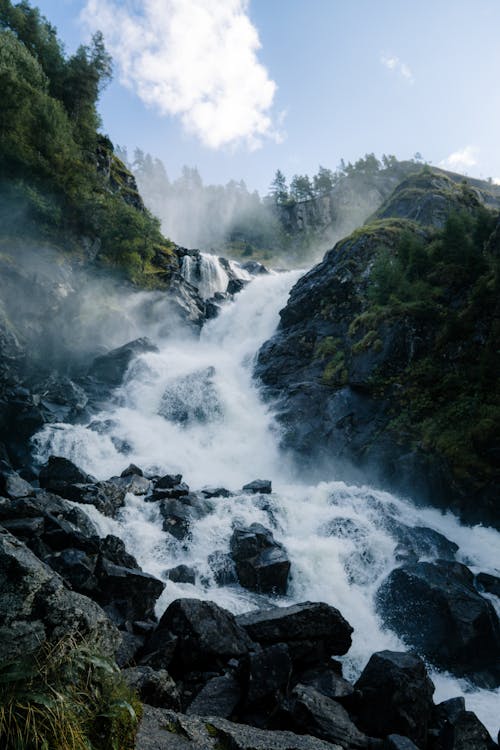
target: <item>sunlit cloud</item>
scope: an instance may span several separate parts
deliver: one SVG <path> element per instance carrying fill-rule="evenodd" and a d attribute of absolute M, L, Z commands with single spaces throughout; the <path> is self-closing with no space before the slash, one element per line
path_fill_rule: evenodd
<path fill-rule="evenodd" d="M 472 145 L 467 145 L 462 149 L 452 153 L 438 164 L 439 166 L 454 170 L 462 170 L 473 167 L 477 165 L 477 156 L 479 152 L 479 148 Z"/>
<path fill-rule="evenodd" d="M 161 114 L 180 117 L 185 130 L 200 139 L 203 144 L 214 149 L 243 143 L 251 149 L 258 148 L 267 137 L 279 142 L 280 136 L 273 123 L 272 106 L 277 86 L 262 63 L 257 58 L 261 46 L 257 30 L 248 16 L 249 0 L 131 0 L 125 3 L 121 0 L 87 0 L 81 18 L 90 31 L 104 30 L 106 44 L 116 63 L 121 82 L 135 92 L 145 104 L 154 108 Z"/>
<path fill-rule="evenodd" d="M 380 61 L 384 67 L 398 75 L 409 83 L 414 84 L 414 77 L 410 67 L 396 56 L 381 55 Z"/>

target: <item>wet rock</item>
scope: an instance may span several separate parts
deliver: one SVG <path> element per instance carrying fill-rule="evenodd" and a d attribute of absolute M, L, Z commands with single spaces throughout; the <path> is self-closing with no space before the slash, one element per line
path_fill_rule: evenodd
<path fill-rule="evenodd" d="M 409 738 L 396 734 L 392 734 L 387 737 L 385 742 L 383 746 L 383 750 L 420 750 Z"/>
<path fill-rule="evenodd" d="M 134 464 L 132 462 L 128 467 L 121 472 L 120 477 L 125 478 L 123 477 L 135 476 L 144 477 L 143 470 Z"/>
<path fill-rule="evenodd" d="M 101 555 L 116 565 L 131 569 L 136 569 L 141 570 L 134 556 L 127 552 L 123 540 L 113 535 L 108 535 L 100 541 L 99 547 Z"/>
<path fill-rule="evenodd" d="M 194 569 L 186 565 L 181 564 L 169 570 L 167 573 L 169 580 L 170 580 L 176 583 L 182 583 L 195 584 L 196 577 L 196 573 Z"/>
<path fill-rule="evenodd" d="M 421 562 L 393 570 L 381 587 L 377 596 L 377 608 L 384 622 L 433 663 L 458 675 L 466 675 L 483 685 L 495 686 L 500 684 L 500 624 L 492 604 L 475 590 L 473 574 L 463 564 L 438 561 L 434 563 Z"/>
<path fill-rule="evenodd" d="M 497 747 L 486 729 L 474 713 L 466 710 L 464 698 L 460 697 L 445 701 L 437 705 L 434 710 L 432 740 L 430 744 L 432 750 L 493 750 Z"/>
<path fill-rule="evenodd" d="M 238 658 L 247 653 L 253 644 L 244 629 L 240 627 L 232 614 L 212 602 L 193 599 L 179 599 L 171 603 L 163 615 L 152 639 L 152 647 L 156 648 L 158 637 L 163 631 L 167 631 L 177 638 L 171 669 L 174 676 L 185 671 L 218 668 L 226 663 L 232 658 Z"/>
<path fill-rule="evenodd" d="M 191 522 L 200 516 L 193 510 L 193 509 L 177 500 L 162 500 L 160 503 L 160 512 L 163 518 L 163 530 L 169 533 L 180 541 L 184 540 L 189 534 Z"/>
<path fill-rule="evenodd" d="M 238 578 L 235 564 L 230 554 L 224 552 L 219 550 L 217 550 L 208 556 L 208 562 L 213 573 L 216 583 L 220 586 L 231 585 L 229 584 L 237 583 Z"/>
<path fill-rule="evenodd" d="M 134 667 L 122 670 L 122 675 L 130 688 L 137 691 L 141 700 L 151 706 L 161 707 L 176 710 L 180 710 L 180 695 L 175 683 L 166 670 L 153 670 L 151 667 L 144 666 L 140 667 Z"/>
<path fill-rule="evenodd" d="M 189 495 L 189 486 L 182 482 L 180 482 L 170 487 L 161 487 L 158 482 L 152 494 L 151 500 L 174 499 L 178 499 L 183 497 Z"/>
<path fill-rule="evenodd" d="M 369 735 L 382 738 L 392 733 L 398 733 L 412 740 L 420 748 L 426 748 L 428 729 L 430 724 L 433 705 L 432 699 L 434 686 L 428 677 L 424 663 L 420 658 L 410 653 L 387 651 L 381 651 L 372 656 L 354 687 L 362 693 L 356 707 L 357 725 Z"/>
<path fill-rule="evenodd" d="M 500 598 L 500 578 L 486 573 L 480 572 L 476 577 L 476 583 L 481 591 L 494 595 Z"/>
<path fill-rule="evenodd" d="M 161 489 L 171 489 L 181 484 L 182 480 L 182 475 L 179 474 L 175 475 L 165 475 L 159 478 L 156 482 L 156 488 Z M 189 493 L 189 487 L 188 490 Z"/>
<path fill-rule="evenodd" d="M 243 682 L 245 693 L 245 702 L 247 706 L 268 699 L 275 698 L 280 691 L 285 693 L 292 675 L 292 665 L 287 644 L 276 644 L 248 654 L 242 659 L 240 669 L 240 678 Z"/>
<path fill-rule="evenodd" d="M 215 677 L 208 681 L 190 704 L 186 710 L 187 715 L 230 717 L 240 700 L 241 689 L 238 683 L 232 675 L 228 674 Z"/>
<path fill-rule="evenodd" d="M 337 702 L 328 698 L 311 687 L 298 684 L 293 690 L 287 705 L 289 714 L 296 730 L 306 732 L 320 738 L 339 745 L 350 750 L 381 747 L 382 743 L 368 737 L 359 730 L 350 718 L 346 710 Z"/>
<path fill-rule="evenodd" d="M 58 422 L 72 422 L 83 413 L 88 402 L 88 397 L 83 388 L 75 383 L 68 377 L 54 372 L 44 381 L 36 386 L 35 390 L 37 399 L 39 399 L 41 412 L 45 421 L 49 423 Z"/>
<path fill-rule="evenodd" d="M 149 352 L 157 352 L 158 348 L 146 337 L 137 339 L 96 358 L 94 360 L 88 371 L 88 375 L 93 379 L 111 388 L 118 387 L 121 383 L 127 369 L 134 358 L 141 354 Z"/>
<path fill-rule="evenodd" d="M 97 530 L 85 512 L 60 497 L 43 491 L 37 491 L 35 496 L 8 500 L 0 497 L 0 523 L 15 519 L 21 519 L 25 521 L 29 519 L 40 519 L 63 520 L 70 525 L 72 532 L 78 537 L 98 538 Z"/>
<path fill-rule="evenodd" d="M 116 653 L 115 658 L 117 666 L 121 669 L 128 667 L 135 664 L 137 656 L 144 644 L 145 638 L 137 634 L 122 629 L 120 632 L 122 638 L 121 643 Z"/>
<path fill-rule="evenodd" d="M 219 487 L 207 487 L 201 490 L 202 494 L 208 499 L 216 498 L 220 497 L 225 498 L 230 498 L 235 494 L 225 488 Z"/>
<path fill-rule="evenodd" d="M 100 482 L 80 484 L 68 484 L 60 491 L 62 496 L 77 502 L 88 505 L 92 505 L 98 509 L 103 515 L 114 518 L 119 510 L 125 505 L 125 499 L 127 491 L 126 486 L 120 486 L 113 480 Z M 127 479 L 119 481 L 127 483 Z"/>
<path fill-rule="evenodd" d="M 45 640 L 56 641 L 65 636 L 86 636 L 103 654 L 112 656 L 119 645 L 120 637 L 117 630 L 100 607 L 85 596 L 68 590 L 64 585 L 62 578 L 44 564 L 21 542 L 0 527 L 0 663 L 35 651 Z"/>
<path fill-rule="evenodd" d="M 287 643 L 295 669 L 327 663 L 331 655 L 344 655 L 350 649 L 352 628 L 337 609 L 327 604 L 306 602 L 288 607 L 280 607 L 252 612 L 237 617 L 238 624 L 244 628 L 251 639 L 265 646 L 278 643 Z"/>
<path fill-rule="evenodd" d="M 69 548 L 53 554 L 45 558 L 45 562 L 54 570 L 58 573 L 70 584 L 72 588 L 80 593 L 84 593 L 94 598 L 98 587 L 98 581 L 95 573 L 97 562 L 97 554 L 90 555 L 81 550 Z"/>
<path fill-rule="evenodd" d="M 286 551 L 283 545 L 275 541 L 272 532 L 259 524 L 255 523 L 248 527 L 235 528 L 230 541 L 231 556 L 235 562 L 238 579 L 240 583 L 244 588 L 263 593 L 286 594 L 290 563 Z"/>
<path fill-rule="evenodd" d="M 158 413 L 167 420 L 182 425 L 186 425 L 194 423 L 206 423 L 219 420 L 222 416 L 223 412 L 217 389 L 214 383 L 215 370 L 213 366 L 171 379 L 162 397 Z"/>
<path fill-rule="evenodd" d="M 227 292 L 232 295 L 239 293 L 248 283 L 248 281 L 239 278 L 235 278 L 229 280 L 227 288 Z"/>
<path fill-rule="evenodd" d="M 456 553 L 459 549 L 458 545 L 448 539 L 442 534 L 430 528 L 424 527 L 412 527 L 399 523 L 389 524 L 389 529 L 397 539 L 401 547 L 418 558 L 439 558 L 447 560 L 455 560 Z"/>
<path fill-rule="evenodd" d="M 308 670 L 300 675 L 299 681 L 302 685 L 311 687 L 326 696 L 348 707 L 353 704 L 353 698 L 356 694 L 353 684 L 344 679 L 339 671 L 329 664 L 313 670 Z"/>
<path fill-rule="evenodd" d="M 33 486 L 23 479 L 15 471 L 0 471 L 0 494 L 5 495 L 10 498 L 14 499 L 31 496 L 35 494 Z"/>
<path fill-rule="evenodd" d="M 247 484 L 242 487 L 242 491 L 255 494 L 270 494 L 272 491 L 272 484 L 270 480 L 265 480 L 257 479 Z"/>
<path fill-rule="evenodd" d="M 139 475 L 131 471 L 130 473 L 119 477 L 113 477 L 107 482 L 116 486 L 121 491 L 125 493 L 129 493 L 140 496 L 145 495 L 151 490 L 151 481 L 142 475 Z"/>
<path fill-rule="evenodd" d="M 39 482 L 41 487 L 65 498 L 65 491 L 68 485 L 81 484 L 91 484 L 97 481 L 94 477 L 79 469 L 74 463 L 65 458 L 51 455 L 46 463 L 41 469 L 39 475 Z"/>
<path fill-rule="evenodd" d="M 122 626 L 128 621 L 140 620 L 154 617 L 154 608 L 156 601 L 165 588 L 165 584 L 151 575 L 143 572 L 138 568 L 130 569 L 116 564 L 105 558 L 101 558 L 98 569 L 99 587 L 96 598 L 114 622 Z"/>

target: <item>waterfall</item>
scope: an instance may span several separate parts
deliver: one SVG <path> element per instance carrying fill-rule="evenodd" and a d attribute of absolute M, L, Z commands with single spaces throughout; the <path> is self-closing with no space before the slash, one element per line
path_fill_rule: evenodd
<path fill-rule="evenodd" d="M 292 284 L 299 278 L 299 271 L 255 277 L 203 330 L 199 341 L 171 338 L 157 341 L 159 352 L 144 354 L 133 362 L 114 398 L 92 421 L 107 425 L 107 431 L 96 431 L 84 425 L 59 424 L 46 426 L 34 439 L 35 456 L 42 462 L 51 454 L 65 456 L 102 480 L 121 472 L 130 461 L 153 473 L 180 473 L 194 491 L 208 485 L 227 487 L 235 496 L 214 501 L 212 511 L 192 525 L 190 540 L 180 542 L 163 530 L 157 504 L 129 494 L 125 508 L 116 520 L 105 518 L 92 506 L 85 506 L 103 534 L 112 533 L 120 536 L 145 570 L 167 581 L 166 570 L 183 562 L 197 569 L 196 585 L 169 582 L 158 604 L 159 615 L 170 601 L 183 596 L 211 599 L 234 612 L 243 612 L 268 601 L 266 597 L 249 592 L 236 585 L 216 586 L 207 556 L 218 550 L 227 552 L 234 522 L 259 522 L 272 529 L 275 537 L 286 546 L 292 563 L 292 578 L 288 595 L 276 603 L 310 600 L 325 601 L 337 607 L 354 627 L 353 646 L 343 661 L 347 677 L 355 677 L 375 650 L 405 648 L 394 633 L 383 628 L 374 608 L 374 595 L 381 582 L 396 565 L 392 524 L 424 525 L 441 532 L 460 546 L 458 557 L 475 572 L 500 570 L 500 547 L 496 531 L 482 527 L 464 528 L 453 515 L 415 507 L 407 500 L 366 486 L 351 486 L 341 482 L 323 482 L 316 486 L 297 483 L 279 447 L 279 436 L 269 408 L 262 401 L 252 377 L 253 362 L 260 345 L 272 335 Z M 436 701 L 463 694 L 468 705 L 491 730 L 495 729 L 499 692 L 475 688 L 445 673 L 430 672 L 436 686 Z M 203 296 L 212 296 L 229 278 L 215 256 L 201 254 L 199 269 L 195 270 L 196 259 L 186 255 L 182 271 L 189 281 L 202 268 L 202 276 L 197 283 Z M 272 479 L 274 492 L 263 503 L 261 497 L 240 493 L 243 484 L 256 478 Z"/>
<path fill-rule="evenodd" d="M 191 284 L 197 288 L 202 299 L 208 299 L 214 296 L 215 292 L 225 292 L 227 288 L 229 277 L 226 271 L 221 264 L 217 256 L 207 253 L 200 253 L 195 256 L 186 255 L 183 259 L 181 270 L 183 277 Z"/>

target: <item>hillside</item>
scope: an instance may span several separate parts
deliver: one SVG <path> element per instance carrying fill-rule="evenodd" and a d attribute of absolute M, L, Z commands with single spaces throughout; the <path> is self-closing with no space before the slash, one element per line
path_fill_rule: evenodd
<path fill-rule="evenodd" d="M 499 368 L 498 353 L 499 297 L 498 212 L 487 210 L 478 191 L 427 168 L 404 181 L 370 220 L 327 253 L 324 260 L 295 284 L 276 335 L 261 348 L 256 371 L 271 396 L 277 399 L 278 416 L 283 428 L 283 443 L 312 469 L 329 467 L 334 476 L 367 476 L 416 498 L 454 510 L 470 521 L 500 523 L 495 487 L 498 481 Z"/>

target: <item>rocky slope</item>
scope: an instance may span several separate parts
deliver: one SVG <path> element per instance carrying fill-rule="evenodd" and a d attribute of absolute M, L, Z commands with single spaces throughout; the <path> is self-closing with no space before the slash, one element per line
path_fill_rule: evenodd
<path fill-rule="evenodd" d="M 500 524 L 495 488 L 498 481 L 498 360 L 494 341 L 498 334 L 498 225 L 495 212 L 485 209 L 481 192 L 428 169 L 403 181 L 367 224 L 339 243 L 295 285 L 275 336 L 262 347 L 255 370 L 270 397 L 276 399 L 277 415 L 283 430 L 283 443 L 311 468 L 318 467 L 336 477 L 362 472 L 370 478 L 418 499 L 453 509 L 469 521 Z"/>

